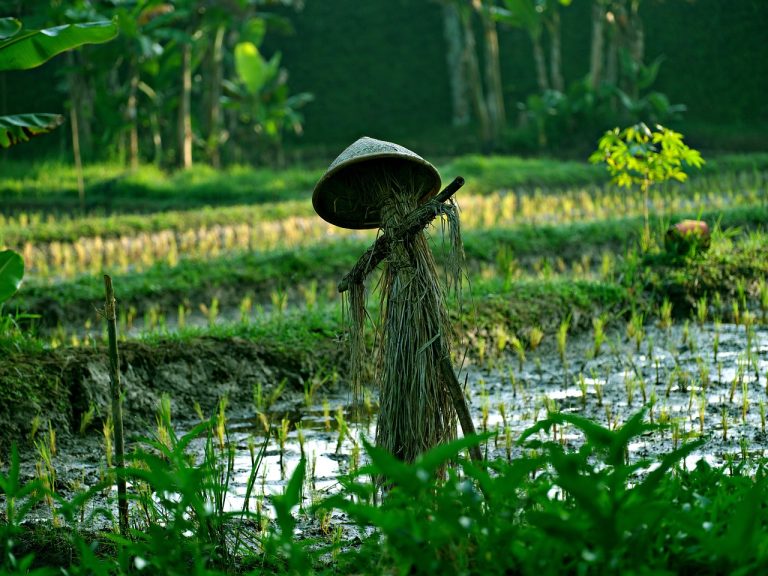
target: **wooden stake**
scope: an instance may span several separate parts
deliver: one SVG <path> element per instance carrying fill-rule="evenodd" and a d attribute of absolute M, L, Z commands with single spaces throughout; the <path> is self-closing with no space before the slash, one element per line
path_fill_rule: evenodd
<path fill-rule="evenodd" d="M 111 397 L 112 403 L 112 416 L 114 429 L 115 449 L 115 465 L 117 469 L 117 479 L 119 526 L 121 535 L 127 536 L 129 523 L 127 493 L 125 477 L 122 472 L 125 467 L 123 424 L 121 397 L 122 393 L 117 342 L 117 329 L 116 304 L 111 277 L 105 274 L 104 279 L 106 295 L 105 316 L 107 321 L 109 346 Z"/>
<path fill-rule="evenodd" d="M 464 436 L 474 435 L 476 433 L 464 395 L 463 391 L 454 371 L 449 357 L 446 352 L 441 361 L 440 368 L 444 381 L 447 387 L 459 420 Z M 471 459 L 476 462 L 481 462 L 483 459 L 480 449 L 478 445 L 473 445 L 469 449 Z"/>

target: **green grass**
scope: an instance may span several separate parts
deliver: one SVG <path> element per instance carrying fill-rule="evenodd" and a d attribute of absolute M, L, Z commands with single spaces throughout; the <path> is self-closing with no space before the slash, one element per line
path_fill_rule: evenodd
<path fill-rule="evenodd" d="M 463 176 L 467 182 L 466 192 L 483 195 L 505 189 L 524 187 L 534 187 L 557 188 L 603 183 L 607 181 L 608 177 L 605 171 L 584 162 L 564 161 L 549 159 L 530 159 L 517 157 L 468 155 L 457 158 L 442 166 L 440 171 L 446 182 L 457 176 Z"/>
<path fill-rule="evenodd" d="M 152 166 L 144 166 L 133 172 L 119 165 L 98 164 L 86 166 L 84 172 L 86 213 L 148 213 L 158 211 L 190 210 L 207 206 L 228 206 L 310 199 L 313 187 L 324 170 L 318 169 L 293 168 L 282 170 L 236 166 L 218 172 L 202 164 L 184 172 L 165 173 Z M 604 170 L 586 163 L 545 159 L 527 159 L 511 156 L 491 156 L 468 155 L 455 158 L 438 167 L 446 184 L 456 176 L 464 176 L 467 181 L 465 192 L 475 194 L 485 194 L 513 188 L 565 188 L 603 184 L 609 180 Z M 41 163 L 5 162 L 0 180 L 0 199 L 6 215 L 12 212 L 77 213 L 80 208 L 75 169 L 66 163 Z M 701 174 L 708 175 L 730 172 L 761 172 L 768 169 L 768 154 L 757 153 L 725 156 L 710 159 Z"/>
<path fill-rule="evenodd" d="M 175 210 L 214 205 L 253 204 L 307 198 L 322 172 L 318 170 L 288 169 L 279 171 L 235 166 L 221 172 L 201 165 L 186 171 L 167 174 L 151 166 L 144 166 L 134 172 L 116 165 L 93 165 L 84 170 L 86 212 L 118 212 L 145 213 L 164 210 Z M 36 211 L 60 213 L 76 212 L 80 209 L 75 170 L 67 164 L 24 164 L 9 167 L 0 181 L 0 200 L 7 210 L 32 212 Z"/>

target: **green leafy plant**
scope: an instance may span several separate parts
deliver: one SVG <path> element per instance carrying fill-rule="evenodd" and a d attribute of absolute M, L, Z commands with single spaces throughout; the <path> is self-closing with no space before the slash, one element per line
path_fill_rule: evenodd
<path fill-rule="evenodd" d="M 24 275 L 24 262 L 22 257 L 16 252 L 12 250 L 0 251 L 0 307 L 6 301 L 18 290 Z"/>
<path fill-rule="evenodd" d="M 235 71 L 237 76 L 235 80 L 223 80 L 225 94 L 223 101 L 225 108 L 236 111 L 240 126 L 248 129 L 243 131 L 242 137 L 247 138 L 255 133 L 261 136 L 279 151 L 284 131 L 289 128 L 298 135 L 302 131 L 303 117 L 298 110 L 313 100 L 313 95 L 309 93 L 288 94 L 288 74 L 280 65 L 282 56 L 278 51 L 268 60 L 264 58 L 259 49 L 264 37 L 265 29 L 263 20 L 254 19 L 249 29 L 248 39 L 237 44 L 234 50 Z"/>
<path fill-rule="evenodd" d="M 103 43 L 113 39 L 118 33 L 116 21 L 93 22 L 80 24 L 69 24 L 41 30 L 28 30 L 23 28 L 21 22 L 14 18 L 0 18 L 0 72 L 31 69 L 41 65 L 58 54 L 85 44 Z M 28 113 L 9 116 L 0 116 L 0 147 L 6 148 L 18 143 L 27 141 L 32 137 L 50 132 L 63 122 L 63 117 L 57 114 L 41 113 Z"/>
<path fill-rule="evenodd" d="M 649 191 L 652 186 L 672 179 L 683 183 L 687 178 L 686 168 L 690 166 L 700 168 L 704 163 L 700 153 L 686 145 L 681 134 L 659 125 L 652 130 L 644 123 L 639 123 L 622 130 L 615 128 L 606 132 L 598 142 L 598 149 L 589 157 L 589 161 L 594 164 L 605 163 L 614 183 L 623 188 L 639 187 L 643 195 L 644 239 L 650 240 L 649 213 Z"/>

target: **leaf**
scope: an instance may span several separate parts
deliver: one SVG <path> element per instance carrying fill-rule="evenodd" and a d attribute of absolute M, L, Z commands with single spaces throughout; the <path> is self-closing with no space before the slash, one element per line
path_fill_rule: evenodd
<path fill-rule="evenodd" d="M 0 40 L 0 71 L 17 70 L 25 70 L 39 66 L 58 54 L 85 44 L 95 44 L 107 42 L 117 36 L 118 32 L 117 20 L 75 24 L 70 24 L 42 30 L 22 30 L 9 39 Z"/>
<path fill-rule="evenodd" d="M 415 465 L 426 470 L 430 473 L 457 456 L 463 450 L 472 446 L 479 445 L 494 435 L 491 432 L 484 434 L 476 434 L 463 437 L 445 444 L 440 444 L 423 454 L 416 460 Z"/>
<path fill-rule="evenodd" d="M 0 251 L 0 304 L 9 299 L 18 289 L 21 283 L 24 273 L 24 262 L 21 256 L 17 253 L 11 250 Z"/>
<path fill-rule="evenodd" d="M 293 473 L 285 489 L 283 495 L 273 497 L 273 503 L 277 518 L 277 522 L 280 527 L 281 533 L 284 538 L 290 538 L 293 533 L 293 529 L 295 525 L 295 521 L 291 513 L 292 508 L 300 503 L 301 495 L 301 490 L 304 480 L 306 468 L 306 459 L 302 457 L 299 463 Z"/>
<path fill-rule="evenodd" d="M 706 443 L 704 440 L 697 440 L 685 444 L 677 449 L 665 454 L 658 466 L 653 471 L 649 473 L 636 489 L 637 493 L 647 498 L 651 495 L 652 491 L 657 487 L 669 469 L 670 469 L 677 463 L 683 460 L 694 451 Z"/>
<path fill-rule="evenodd" d="M 0 18 L 0 41 L 5 40 L 15 35 L 20 31 L 22 26 L 20 21 L 14 18 L 6 17 L 8 18 Z"/>
<path fill-rule="evenodd" d="M 266 31 L 266 21 L 262 18 L 251 18 L 245 25 L 241 34 L 241 40 L 245 42 L 250 42 L 256 46 L 260 46 L 264 38 Z"/>
<path fill-rule="evenodd" d="M 641 66 L 638 72 L 637 85 L 640 90 L 644 90 L 650 87 L 655 81 L 661 65 L 664 60 L 664 56 L 658 56 L 649 66 Z"/>
<path fill-rule="evenodd" d="M 251 42 L 240 42 L 235 47 L 235 66 L 236 72 L 241 81 L 246 85 L 249 94 L 256 95 L 267 82 L 269 75 L 268 64 L 259 52 L 257 46 Z"/>
<path fill-rule="evenodd" d="M 371 465 L 364 468 L 370 469 L 372 473 L 382 475 L 402 488 L 414 491 L 420 490 L 422 483 L 418 478 L 417 468 L 409 465 L 398 459 L 385 449 L 371 444 L 364 438 L 362 440 L 365 450 L 371 461 Z"/>
<path fill-rule="evenodd" d="M 754 540 L 762 535 L 763 514 L 762 510 L 766 497 L 766 478 L 764 477 L 755 483 L 749 491 L 743 495 L 741 500 L 734 508 L 733 515 L 728 519 L 726 531 L 721 541 L 722 553 L 735 562 L 742 560 L 745 549 L 751 551 L 755 549 Z"/>
<path fill-rule="evenodd" d="M 646 432 L 659 429 L 660 425 L 651 424 L 647 424 L 643 422 L 647 409 L 644 407 L 630 417 L 630 418 L 623 426 L 613 433 L 612 444 L 610 447 L 609 459 L 608 463 L 619 467 L 623 462 L 623 458 L 631 439 L 640 436 Z"/>
<path fill-rule="evenodd" d="M 33 137 L 43 134 L 47 134 L 63 123 L 64 117 L 58 114 L 36 113 L 28 113 L 10 116 L 0 116 L 0 147 L 7 148 L 21 142 L 29 141 Z"/>

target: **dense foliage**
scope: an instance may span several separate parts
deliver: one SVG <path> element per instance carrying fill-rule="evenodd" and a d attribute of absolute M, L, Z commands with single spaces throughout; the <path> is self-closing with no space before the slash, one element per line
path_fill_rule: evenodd
<path fill-rule="evenodd" d="M 571 3 L 478 1 L 485 8 L 460 15 L 472 25 L 463 29 L 446 15 L 454 2 L 343 2 L 339 4 L 237 0 L 228 11 L 207 8 L 205 2 L 96 2 L 82 0 L 54 10 L 40 2 L 9 2 L 8 14 L 29 18 L 30 25 L 39 27 L 119 16 L 121 35 L 107 51 L 86 49 L 68 58 L 71 68 L 35 72 L 31 79 L 13 77 L 14 91 L 7 90 L 6 113 L 18 113 L 33 93 L 43 107 L 62 114 L 62 95 L 69 97 L 79 115 L 82 153 L 85 159 L 153 160 L 168 165 L 180 165 L 190 139 L 195 160 L 213 164 L 250 161 L 274 163 L 285 159 L 283 141 L 287 138 L 289 151 L 309 147 L 305 156 L 299 151 L 292 158 L 327 157 L 363 133 L 399 141 L 417 148 L 449 153 L 477 150 L 481 140 L 475 98 L 468 89 L 489 84 L 480 65 L 478 79 L 465 84 L 464 112 L 455 109 L 451 76 L 457 67 L 450 39 L 458 34 L 460 48 L 468 31 L 474 31 L 478 63 L 483 64 L 490 28 L 483 14 L 490 10 L 499 44 L 500 85 L 505 115 L 492 145 L 498 150 L 589 149 L 594 138 L 613 125 L 641 121 L 684 126 L 697 148 L 760 148 L 760 128 L 766 121 L 764 77 L 752 72 L 765 55 L 758 25 L 764 18 L 765 5 L 756 0 L 727 5 L 711 0 L 692 3 L 605 1 Z M 258 90 L 249 88 L 235 52 L 248 45 L 259 74 L 269 70 Z M 595 26 L 591 9 L 602 9 L 603 51 L 600 78 L 593 70 Z M 182 92 L 188 94 L 190 119 L 183 124 L 184 146 L 177 121 Z M 638 29 L 644 39 L 644 54 L 632 54 L 631 32 Z M 57 152 L 64 139 L 48 138 L 40 153 Z M 560 38 L 560 63 L 554 61 L 552 39 Z M 184 77 L 185 47 L 191 48 L 191 69 Z M 539 60 L 545 65 L 545 82 L 537 81 Z M 45 95 L 35 88 L 42 84 L 58 87 Z M 539 4 L 543 17 L 524 19 Z M 14 151 L 16 157 L 35 154 L 36 150 Z M 625 38 L 614 48 L 611 37 Z M 631 26 L 614 28 L 626 18 Z M 291 136 L 301 125 L 303 137 Z"/>

